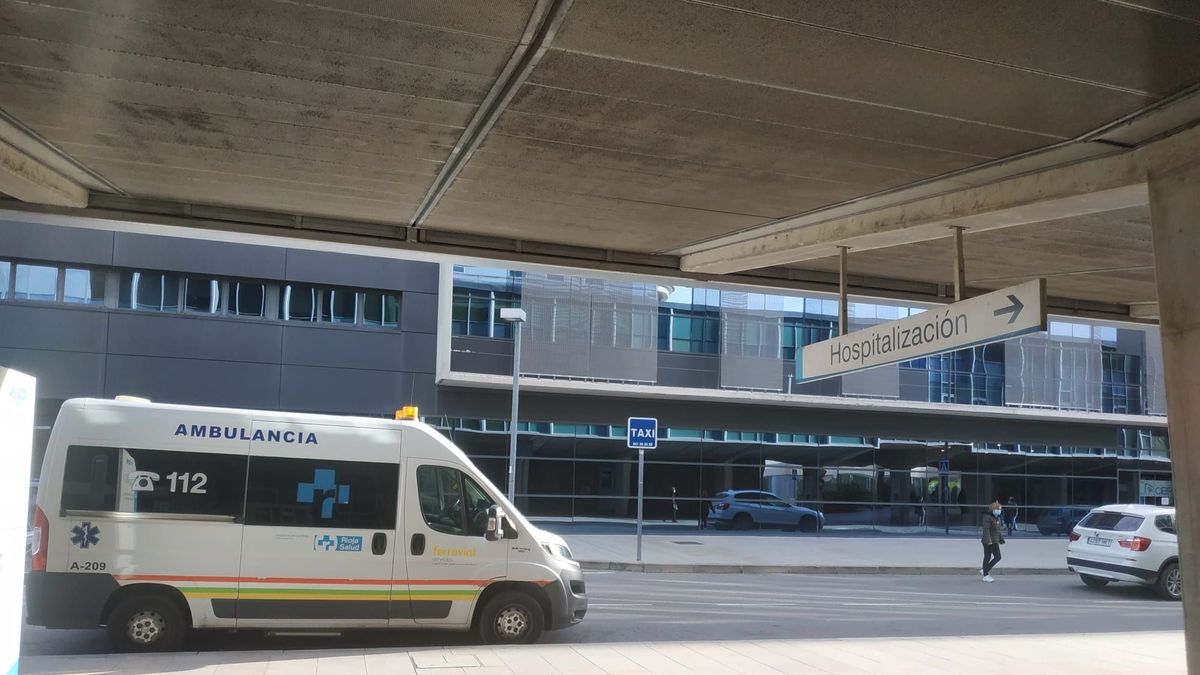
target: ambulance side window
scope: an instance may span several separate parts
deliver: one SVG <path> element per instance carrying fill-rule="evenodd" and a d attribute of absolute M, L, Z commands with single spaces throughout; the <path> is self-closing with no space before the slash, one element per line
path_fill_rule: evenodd
<path fill-rule="evenodd" d="M 394 530 L 396 524 L 399 464 L 322 459 L 310 459 L 252 456 L 250 460 L 245 523 L 251 525 L 305 527 L 334 527 L 388 530 Z"/>
<path fill-rule="evenodd" d="M 62 509 L 67 510 L 98 511 L 109 512 L 116 511 L 118 472 L 117 449 L 87 446 L 70 446 L 68 449 L 62 488 Z"/>
<path fill-rule="evenodd" d="M 494 503 L 476 482 L 458 470 L 446 467 L 422 466 L 417 469 L 418 496 L 424 520 L 431 529 L 443 533 L 462 536 L 484 536 L 487 524 L 487 510 Z"/>
<path fill-rule="evenodd" d="M 69 446 L 63 482 L 62 509 L 144 514 L 220 516 L 234 518 L 242 515 L 247 457 L 242 455 L 92 446 Z"/>

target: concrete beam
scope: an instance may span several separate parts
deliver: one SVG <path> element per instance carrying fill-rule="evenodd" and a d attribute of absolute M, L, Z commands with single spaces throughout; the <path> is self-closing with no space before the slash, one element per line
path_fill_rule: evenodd
<path fill-rule="evenodd" d="M 1142 303 L 1134 303 L 1130 304 L 1130 317 L 1137 320 L 1158 320 L 1160 316 L 1158 302 L 1146 302 Z"/>
<path fill-rule="evenodd" d="M 767 266 L 788 264 L 836 255 L 838 246 L 849 246 L 858 251 L 889 247 L 944 237 L 947 226 L 977 230 L 995 229 L 1144 205 L 1148 203 L 1146 182 L 1148 173 L 1166 171 L 1200 157 L 1200 128 L 1196 126 L 1145 145 L 1102 157 L 1049 168 L 987 184 L 923 198 L 906 199 L 906 190 L 896 191 L 893 205 L 835 218 L 822 218 L 822 211 L 778 222 L 716 240 L 697 247 L 681 257 L 681 268 L 687 272 L 724 274 Z"/>
<path fill-rule="evenodd" d="M 22 201 L 40 204 L 78 208 L 86 207 L 88 203 L 88 192 L 86 188 L 51 168 L 31 155 L 0 138 L 0 192 L 10 195 Z"/>

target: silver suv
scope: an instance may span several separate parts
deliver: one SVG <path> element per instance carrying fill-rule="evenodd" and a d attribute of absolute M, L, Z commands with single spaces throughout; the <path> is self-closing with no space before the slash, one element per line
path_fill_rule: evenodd
<path fill-rule="evenodd" d="M 786 530 L 797 530 L 814 533 L 824 526 L 824 515 L 819 511 L 791 504 L 772 493 L 753 490 L 733 490 L 719 493 L 714 497 L 709 518 L 718 529 L 728 527 L 744 530 L 759 526 L 780 527 Z"/>

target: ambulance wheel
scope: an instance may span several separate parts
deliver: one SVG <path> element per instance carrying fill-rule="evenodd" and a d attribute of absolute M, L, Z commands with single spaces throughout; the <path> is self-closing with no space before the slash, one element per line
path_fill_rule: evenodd
<path fill-rule="evenodd" d="M 117 650 L 127 652 L 160 652 L 177 650 L 182 644 L 188 627 L 182 611 L 175 602 L 160 595 L 152 594 L 137 594 L 119 601 L 107 616 L 107 629 L 110 641 Z"/>
<path fill-rule="evenodd" d="M 503 592 L 490 599 L 486 604 L 479 616 L 478 629 L 481 639 L 487 644 L 522 643 L 533 643 L 540 637 L 544 628 L 544 613 L 539 603 L 527 594 L 519 592 Z"/>

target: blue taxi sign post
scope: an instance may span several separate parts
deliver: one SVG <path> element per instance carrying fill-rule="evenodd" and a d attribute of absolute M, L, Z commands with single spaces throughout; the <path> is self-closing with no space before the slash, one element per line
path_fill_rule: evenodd
<path fill-rule="evenodd" d="M 637 543 L 636 560 L 640 563 L 642 556 L 643 501 L 644 493 L 644 458 L 646 449 L 655 449 L 657 445 L 657 437 L 658 427 L 656 418 L 629 417 L 627 421 L 627 447 L 632 449 L 636 448 L 639 452 L 638 471 L 637 512 Z"/>

